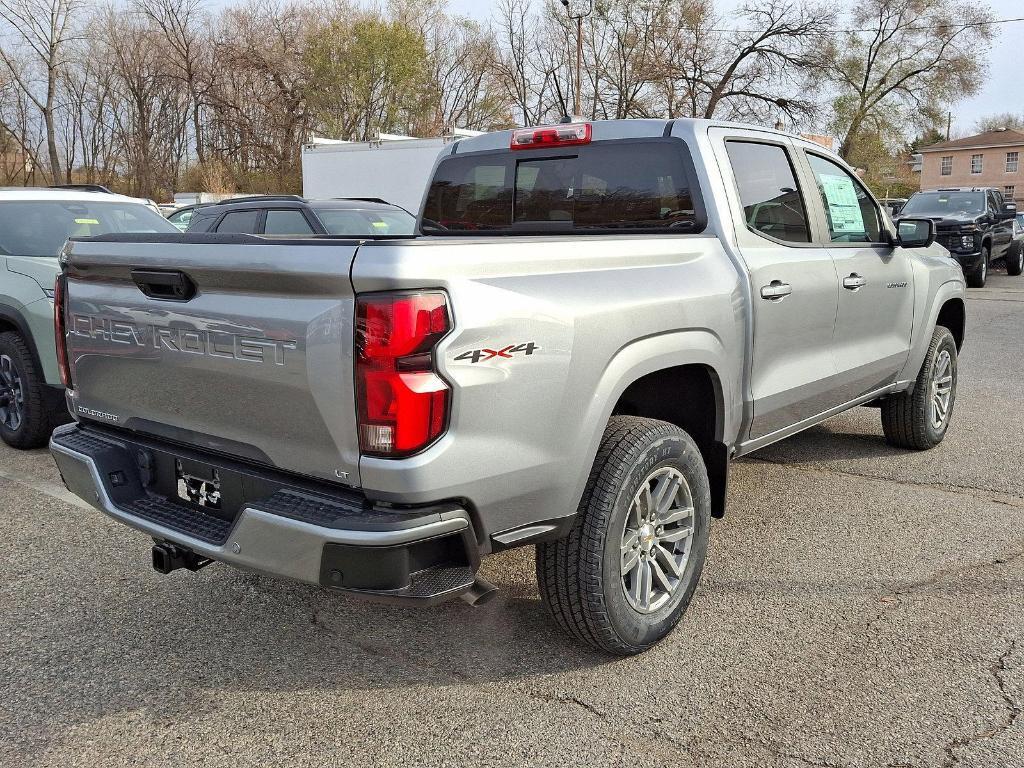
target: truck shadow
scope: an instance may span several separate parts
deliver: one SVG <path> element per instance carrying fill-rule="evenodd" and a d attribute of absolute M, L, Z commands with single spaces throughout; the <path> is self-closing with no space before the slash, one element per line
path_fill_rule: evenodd
<path fill-rule="evenodd" d="M 886 443 L 879 426 L 876 433 L 838 431 L 835 424 L 824 423 L 810 428 L 798 434 L 749 454 L 749 459 L 782 463 L 796 463 L 813 464 L 844 460 L 867 459 L 890 459 L 895 456 L 914 455 L 914 451 L 894 447 Z"/>
<path fill-rule="evenodd" d="M 146 717 L 175 721 L 193 720 L 217 712 L 219 698 L 316 690 L 353 703 L 374 690 L 387 697 L 425 691 L 552 675 L 604 665 L 616 659 L 583 646 L 555 628 L 531 585 L 516 578 L 524 563 L 511 563 L 507 553 L 485 570 L 503 593 L 485 606 L 474 608 L 460 600 L 423 609 L 382 605 L 305 585 L 291 584 L 215 566 L 189 578 L 147 576 L 143 579 L 114 579 L 102 590 L 72 589 L 60 597 L 66 608 L 50 613 L 35 631 L 47 639 L 30 650 L 33 670 L 45 669 L 50 685 L 40 686 L 23 664 L 13 671 L 4 688 L 15 693 L 0 708 L 18 712 L 19 727 L 45 732 L 127 711 L 145 711 Z"/>

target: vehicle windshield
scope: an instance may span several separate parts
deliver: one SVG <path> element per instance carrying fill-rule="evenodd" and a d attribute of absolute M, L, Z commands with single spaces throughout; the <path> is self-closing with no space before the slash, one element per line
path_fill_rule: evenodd
<path fill-rule="evenodd" d="M 370 209 L 332 208 L 316 207 L 316 214 L 329 234 L 333 235 L 362 237 L 385 236 L 408 236 L 413 234 L 415 229 L 415 217 L 401 209 Z"/>
<path fill-rule="evenodd" d="M 6 255 L 40 257 L 57 257 L 68 238 L 118 233 L 177 233 L 178 229 L 144 204 L 120 202 L 33 200 L 0 202 L 0 253 Z"/>
<path fill-rule="evenodd" d="M 927 192 L 914 194 L 900 212 L 901 216 L 915 214 L 940 216 L 964 214 L 980 214 L 986 210 L 985 193 L 969 192 Z"/>

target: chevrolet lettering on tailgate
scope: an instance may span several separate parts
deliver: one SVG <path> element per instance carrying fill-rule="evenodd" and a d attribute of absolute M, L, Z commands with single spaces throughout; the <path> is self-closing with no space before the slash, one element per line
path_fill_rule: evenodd
<path fill-rule="evenodd" d="M 293 340 L 281 340 L 216 331 L 207 331 L 181 327 L 162 327 L 154 325 L 134 323 L 95 316 L 77 314 L 73 316 L 69 332 L 75 336 L 119 344 L 133 345 L 138 347 L 252 362 L 285 365 L 285 352 L 297 349 L 297 342 Z"/>

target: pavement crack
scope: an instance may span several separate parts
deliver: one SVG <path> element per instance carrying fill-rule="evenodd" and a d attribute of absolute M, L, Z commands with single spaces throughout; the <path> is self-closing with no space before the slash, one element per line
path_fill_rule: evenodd
<path fill-rule="evenodd" d="M 567 696 L 534 691 L 529 694 L 539 700 L 551 703 L 570 703 L 578 707 L 603 720 L 607 720 L 607 714 L 594 706 L 576 696 Z"/>
<path fill-rule="evenodd" d="M 996 738 L 1014 726 L 1024 712 L 1022 705 L 1010 693 L 1007 688 L 1005 676 L 1008 671 L 1007 661 L 1017 650 L 1018 640 L 1012 640 L 1008 648 L 989 666 L 989 674 L 999 693 L 1004 710 L 1002 717 L 998 723 L 975 735 L 953 739 L 943 747 L 946 757 L 943 768 L 950 768 L 960 763 L 962 759 L 961 751 L 975 743 Z"/>
<path fill-rule="evenodd" d="M 895 597 L 901 597 L 934 586 L 949 576 L 983 570 L 1012 563 L 1024 556 L 1024 550 L 1015 550 L 998 555 L 992 559 L 952 568 L 944 568 L 936 571 L 928 577 L 907 583 L 895 591 Z"/>

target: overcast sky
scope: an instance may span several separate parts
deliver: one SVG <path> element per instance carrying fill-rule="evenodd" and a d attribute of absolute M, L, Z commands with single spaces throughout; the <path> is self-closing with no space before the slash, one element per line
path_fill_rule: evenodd
<path fill-rule="evenodd" d="M 1021 61 L 1024 54 L 1024 22 L 996 25 L 997 36 L 988 53 L 989 72 L 978 95 L 955 106 L 953 110 L 953 133 L 969 136 L 977 119 L 988 115 L 1007 112 L 1024 113 L 1024 66 Z M 452 10 L 482 20 L 487 19 L 496 0 L 450 0 Z M 1024 0 L 986 0 L 999 19 L 1024 17 Z M 715 0 L 728 23 L 736 7 L 742 4 L 739 0 Z M 848 7 L 857 0 L 838 0 L 839 4 Z"/>

